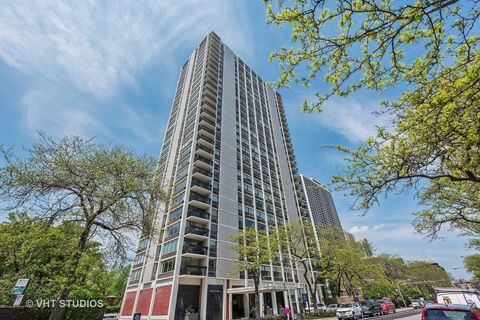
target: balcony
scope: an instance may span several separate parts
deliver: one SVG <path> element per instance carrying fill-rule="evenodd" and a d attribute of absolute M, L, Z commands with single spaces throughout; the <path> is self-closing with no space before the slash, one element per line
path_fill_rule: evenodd
<path fill-rule="evenodd" d="M 202 223 L 208 223 L 210 216 L 209 212 L 199 209 L 193 208 L 187 211 L 187 220 L 190 221 Z"/>
<path fill-rule="evenodd" d="M 190 195 L 189 201 L 189 205 L 192 206 L 202 209 L 209 209 L 211 200 L 210 199 L 209 197 L 193 192 L 191 192 Z"/>
<path fill-rule="evenodd" d="M 208 159 L 213 159 L 213 150 L 206 147 L 202 145 L 197 145 L 196 148 L 195 152 L 196 154 Z"/>
<path fill-rule="evenodd" d="M 208 119 L 213 122 L 214 120 L 215 122 L 215 113 L 211 111 L 210 112 L 210 108 L 205 107 L 205 104 L 203 104 L 200 109 L 200 114 Z M 205 98 L 207 96 L 204 96 L 204 100 Z M 213 101 L 212 102 L 213 104 Z"/>
<path fill-rule="evenodd" d="M 201 227 L 193 225 L 187 225 L 185 229 L 185 233 L 184 237 L 189 239 L 200 240 L 204 240 L 208 238 L 209 230 L 206 228 Z"/>
<path fill-rule="evenodd" d="M 205 115 L 201 114 L 200 116 L 200 120 L 199 124 L 203 126 L 209 127 L 212 130 L 216 129 L 215 128 L 215 123 L 211 119 L 206 117 Z"/>
<path fill-rule="evenodd" d="M 191 188 L 191 189 L 193 192 L 207 196 L 209 196 L 211 192 L 211 184 L 209 183 L 203 182 L 200 180 L 192 179 Z"/>
<path fill-rule="evenodd" d="M 203 125 L 199 125 L 198 130 L 199 134 L 200 134 L 207 137 L 211 139 L 214 139 L 214 130 L 208 127 Z"/>
<path fill-rule="evenodd" d="M 205 136 L 200 133 L 198 137 L 198 144 L 200 144 L 205 146 L 211 149 L 213 149 L 213 143 L 214 143 L 213 139 L 211 139 Z"/>
<path fill-rule="evenodd" d="M 204 246 L 197 245 L 192 243 L 185 243 L 183 247 L 183 255 L 187 257 L 198 258 L 198 256 L 205 256 L 207 255 L 208 247 Z"/>
<path fill-rule="evenodd" d="M 192 177 L 198 180 L 200 180 L 206 182 L 210 182 L 211 180 L 212 173 L 209 171 L 198 167 L 194 167 L 196 168 L 193 168 Z"/>
<path fill-rule="evenodd" d="M 187 265 L 184 266 L 183 265 L 180 271 L 180 275 L 202 276 L 206 276 L 207 267 L 203 266 Z"/>
<path fill-rule="evenodd" d="M 197 155 L 194 159 L 194 165 L 197 167 L 210 171 L 212 170 L 212 164 L 213 164 L 212 160 L 210 160 L 201 156 Z"/>

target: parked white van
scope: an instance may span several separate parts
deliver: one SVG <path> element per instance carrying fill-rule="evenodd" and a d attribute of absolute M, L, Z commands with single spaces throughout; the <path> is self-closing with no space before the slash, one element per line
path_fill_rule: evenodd
<path fill-rule="evenodd" d="M 474 305 L 478 308 L 480 308 L 480 293 L 476 290 L 472 289 L 450 288 L 435 288 L 436 294 L 436 302 L 439 304 L 453 304 L 470 305 Z"/>

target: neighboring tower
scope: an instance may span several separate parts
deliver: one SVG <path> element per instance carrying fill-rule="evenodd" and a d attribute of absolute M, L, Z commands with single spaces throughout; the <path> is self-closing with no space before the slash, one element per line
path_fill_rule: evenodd
<path fill-rule="evenodd" d="M 373 255 L 373 251 L 371 243 L 366 239 L 360 239 L 362 240 L 358 240 L 357 242 L 360 248 L 364 253 L 366 257 L 372 257 Z"/>
<path fill-rule="evenodd" d="M 342 231 L 342 227 L 339 218 L 331 193 L 324 188 L 318 181 L 313 178 L 308 178 L 301 174 L 298 177 L 303 189 L 308 216 L 309 221 L 314 227 L 318 238 L 320 238 L 320 231 L 323 226 L 333 226 Z"/>
<path fill-rule="evenodd" d="M 154 319 L 183 319 L 187 311 L 202 320 L 217 320 L 248 317 L 253 301 L 253 283 L 245 273 L 232 274 L 237 262 L 230 237 L 249 227 L 269 232 L 282 227 L 286 222 L 300 220 L 297 192 L 293 183 L 296 167 L 281 97 L 223 43 L 215 33 L 210 33 L 182 67 L 158 165 L 163 181 L 171 196 L 167 205 L 159 208 L 157 218 L 159 233 L 150 239 L 140 239 L 127 286 L 121 312 L 122 319 L 130 319 L 135 312 Z M 296 313 L 303 304 L 301 298 L 306 289 L 302 270 L 293 264 L 289 256 L 284 256 L 279 263 L 266 264 L 262 267 L 261 292 L 260 300 L 262 308 L 256 312 L 278 313 L 278 305 L 289 305 Z"/>

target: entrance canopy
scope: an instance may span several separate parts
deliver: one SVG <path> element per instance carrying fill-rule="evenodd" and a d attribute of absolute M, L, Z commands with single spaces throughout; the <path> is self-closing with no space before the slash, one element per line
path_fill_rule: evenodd
<path fill-rule="evenodd" d="M 291 286 L 291 285 L 286 286 L 282 284 L 265 284 L 259 286 L 259 292 L 267 292 L 284 291 L 288 289 L 295 289 L 295 286 Z M 229 294 L 254 294 L 255 292 L 255 287 L 253 286 L 247 286 L 249 287 L 232 288 L 228 289 L 227 292 Z"/>

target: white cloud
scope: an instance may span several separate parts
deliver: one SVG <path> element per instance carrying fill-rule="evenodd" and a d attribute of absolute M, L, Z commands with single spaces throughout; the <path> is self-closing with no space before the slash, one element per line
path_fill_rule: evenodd
<path fill-rule="evenodd" d="M 250 40 L 252 36 L 247 19 L 245 4 L 220 0 L 162 1 L 86 1 L 19 1 L 4 3 L 0 8 L 0 60 L 32 77 L 32 86 L 27 89 L 20 103 L 27 131 L 34 132 L 40 129 L 55 135 L 67 134 L 94 135 L 102 134 L 114 138 L 109 130 L 119 127 L 123 130 L 130 130 L 132 137 L 136 136 L 147 142 L 153 141 L 157 144 L 162 133 L 158 124 L 162 119 L 154 116 L 159 114 L 142 105 L 130 106 L 115 100 L 123 86 L 137 87 L 136 80 L 139 74 L 156 64 L 161 64 L 164 74 L 156 78 L 169 84 L 169 93 L 174 91 L 168 77 L 176 77 L 186 57 L 179 57 L 178 51 L 190 53 L 210 31 L 216 31 L 223 40 L 238 53 L 248 57 L 254 56 Z M 162 91 L 162 81 L 156 85 Z"/>
<path fill-rule="evenodd" d="M 22 99 L 21 105 L 24 116 L 25 124 L 29 133 L 34 134 L 39 130 L 46 131 L 50 134 L 55 135 L 73 135 L 71 134 L 91 136 L 98 134 L 108 135 L 108 131 L 103 124 L 92 115 L 90 110 L 84 107 L 81 102 L 72 103 L 70 97 L 63 92 L 60 92 L 52 87 L 44 86 L 29 89 Z"/>
<path fill-rule="evenodd" d="M 361 226 L 355 226 L 349 229 L 349 232 L 355 235 L 357 234 L 364 233 L 368 232 L 369 231 L 369 227 L 365 225 Z"/>
<path fill-rule="evenodd" d="M 351 142 L 356 143 L 365 141 L 369 137 L 375 135 L 376 131 L 376 127 L 385 124 L 386 122 L 385 118 L 375 116 L 372 112 L 376 110 L 378 106 L 378 102 L 358 103 L 350 98 L 346 99 L 337 99 L 329 101 L 326 104 L 323 108 L 322 112 L 315 114 L 315 118 L 320 125 L 335 131 L 346 138 Z"/>
<path fill-rule="evenodd" d="M 243 53 L 250 52 L 248 25 L 244 24 L 245 11 L 242 5 L 221 0 L 165 1 L 145 1 L 141 3 L 134 1 L 106 1 L 102 2 L 88 1 L 37 1 L 13 1 L 3 4 L 0 11 L 0 56 L 7 64 L 33 76 L 64 84 L 103 99 L 113 96 L 121 83 L 135 84 L 135 73 L 144 68 L 155 59 L 169 60 L 175 51 L 182 46 L 195 44 L 209 31 L 218 30 L 220 36 L 235 49 Z"/>
<path fill-rule="evenodd" d="M 375 225 L 372 227 L 372 231 L 377 231 L 383 229 L 385 226 L 385 224 L 378 224 L 376 225 Z"/>

